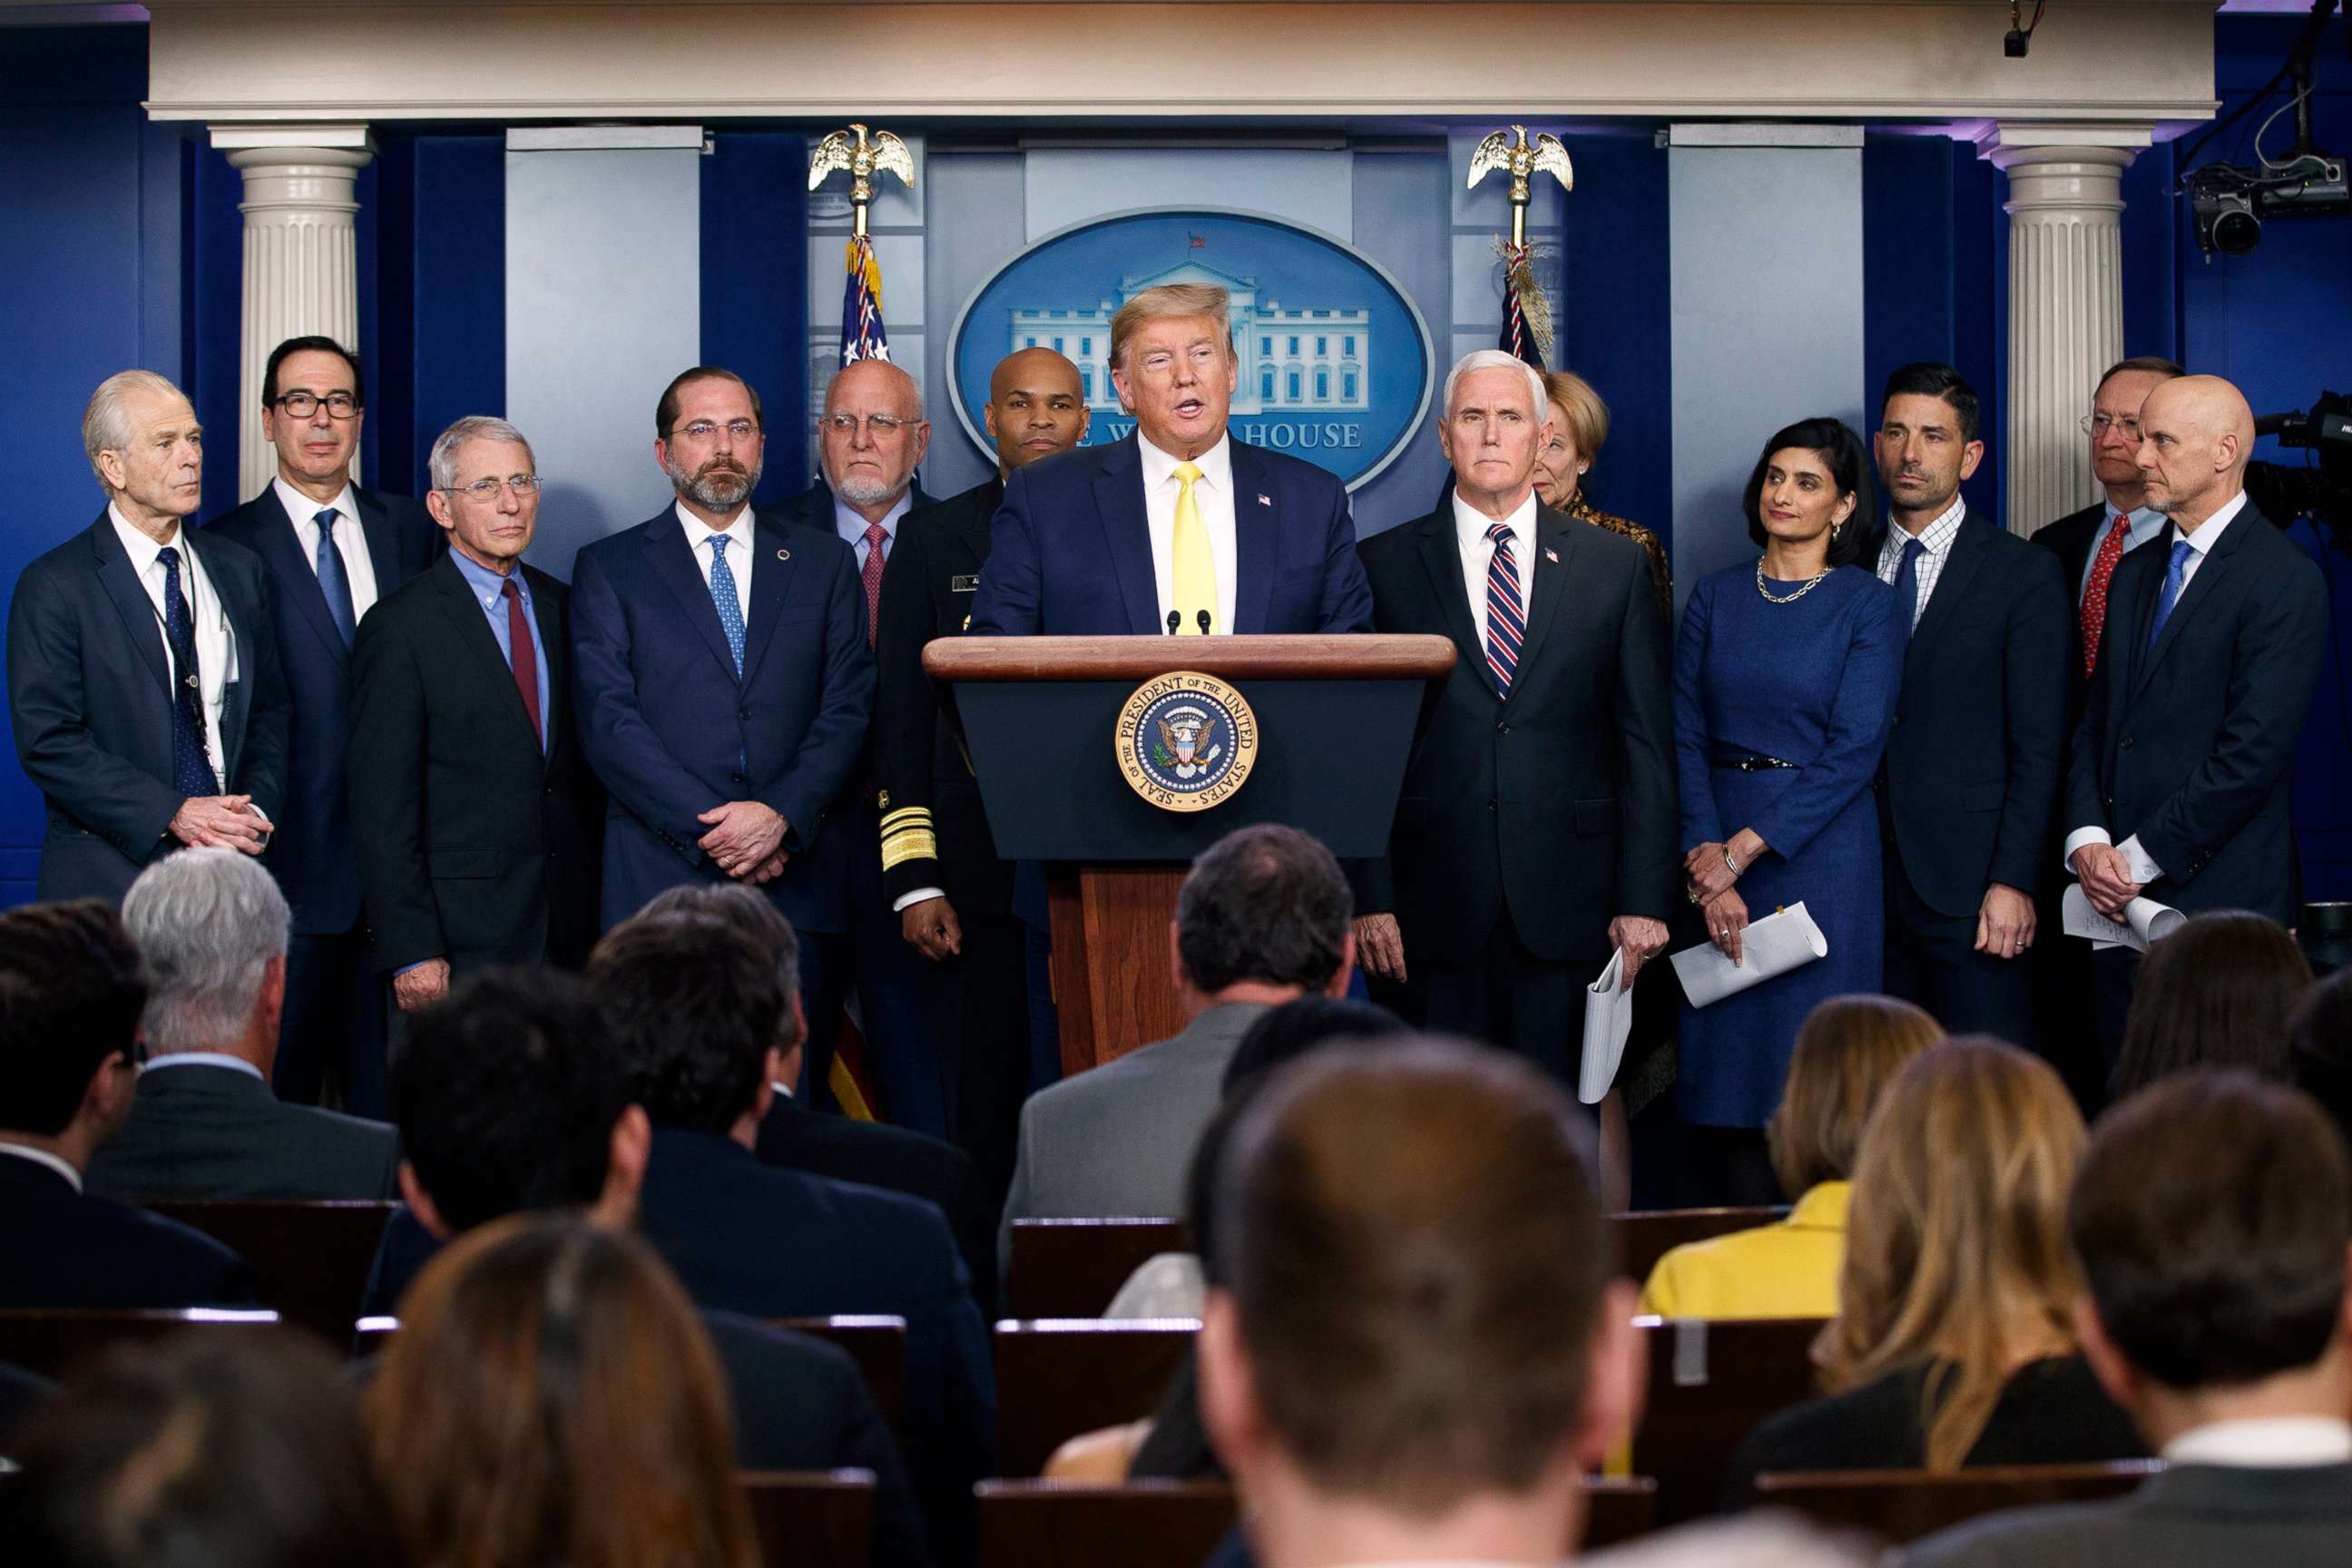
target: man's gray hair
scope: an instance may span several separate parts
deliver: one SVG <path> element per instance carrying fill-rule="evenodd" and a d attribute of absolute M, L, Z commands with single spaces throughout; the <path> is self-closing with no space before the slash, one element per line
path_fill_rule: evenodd
<path fill-rule="evenodd" d="M 271 875 L 251 858 L 229 848 L 184 849 L 152 865 L 138 877 L 124 897 L 121 918 L 146 963 L 151 984 L 142 1022 L 150 1056 L 222 1049 L 236 1043 L 251 1017 L 268 963 L 289 952 L 289 908 Z"/>
<path fill-rule="evenodd" d="M 133 368 L 112 374 L 98 384 L 86 407 L 81 427 L 86 455 L 94 474 L 111 495 L 98 460 L 101 450 L 126 450 L 133 437 L 123 404 L 126 394 L 142 392 L 185 399 L 185 395 L 170 379 L 151 371 Z"/>
<path fill-rule="evenodd" d="M 1487 369 L 1508 369 L 1520 371 L 1528 384 L 1532 416 L 1538 426 L 1549 417 L 1547 388 L 1540 374 L 1515 355 L 1498 349 L 1480 349 L 1465 355 L 1450 371 L 1444 382 L 1442 417 L 1450 418 L 1454 405 L 1454 395 L 1459 381 L 1468 374 Z"/>
<path fill-rule="evenodd" d="M 484 416 L 470 416 L 455 420 L 435 441 L 429 458 L 430 480 L 436 489 L 457 489 L 459 449 L 467 442 L 477 439 L 520 445 L 530 453 L 530 442 L 515 426 L 502 418 Z"/>

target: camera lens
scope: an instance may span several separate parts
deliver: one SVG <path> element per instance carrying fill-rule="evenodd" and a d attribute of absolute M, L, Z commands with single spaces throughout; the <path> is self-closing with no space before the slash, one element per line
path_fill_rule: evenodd
<path fill-rule="evenodd" d="M 2240 256 L 2251 253 L 2260 244 L 2261 222 L 2251 211 L 2241 209 L 2222 213 L 2215 218 L 2212 227 L 2212 241 L 2214 248 L 2226 255 Z"/>

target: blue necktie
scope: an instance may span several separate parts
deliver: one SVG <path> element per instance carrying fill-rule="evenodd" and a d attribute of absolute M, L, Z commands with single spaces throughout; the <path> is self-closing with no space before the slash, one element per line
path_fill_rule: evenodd
<path fill-rule="evenodd" d="M 1906 542 L 1894 586 L 1904 618 L 1906 638 L 1916 627 L 1918 616 L 1918 594 L 1917 563 L 1926 552 L 1923 542 L 1916 537 Z"/>
<path fill-rule="evenodd" d="M 728 641 L 738 679 L 742 675 L 746 632 L 735 578 L 726 560 L 726 549 L 730 541 L 727 536 L 715 533 L 709 539 L 712 551 L 710 587 L 719 621 Z"/>
<path fill-rule="evenodd" d="M 2193 547 L 2187 541 L 2178 541 L 2173 544 L 2156 613 L 2147 639 L 2147 648 L 2152 650 L 2159 634 L 2173 610 L 2185 584 L 2186 567 L 2193 553 Z"/>
<path fill-rule="evenodd" d="M 1498 694 L 1507 699 L 1525 632 L 1523 600 L 1513 550 L 1513 536 L 1508 523 L 1497 522 L 1490 525 L 1486 535 L 1494 543 L 1486 586 L 1487 631 L 1486 658 L 1491 678 Z"/>
<path fill-rule="evenodd" d="M 163 547 L 157 555 L 165 571 L 164 621 L 176 673 L 173 708 L 173 788 L 189 798 L 214 796 L 222 792 L 209 759 L 201 701 L 201 683 L 191 611 L 180 584 L 180 555 L 175 548 Z"/>
<path fill-rule="evenodd" d="M 314 519 L 320 531 L 315 561 L 316 576 L 331 616 L 347 649 L 354 639 L 355 618 L 353 602 L 343 561 L 333 539 L 333 526 L 339 512 L 332 507 L 320 510 Z"/>

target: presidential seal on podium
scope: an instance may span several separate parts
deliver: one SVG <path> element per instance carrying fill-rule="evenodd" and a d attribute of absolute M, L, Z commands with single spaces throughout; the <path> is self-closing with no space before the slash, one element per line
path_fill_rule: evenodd
<path fill-rule="evenodd" d="M 1163 810 L 1186 813 L 1208 810 L 1231 797 L 1248 779 L 1255 761 L 1259 738 L 1255 713 L 1237 689 L 1213 676 L 1193 671 L 1171 671 L 1146 682 L 1132 693 L 1120 711 L 1115 732 L 1116 755 L 1123 778 L 1140 797 Z"/>

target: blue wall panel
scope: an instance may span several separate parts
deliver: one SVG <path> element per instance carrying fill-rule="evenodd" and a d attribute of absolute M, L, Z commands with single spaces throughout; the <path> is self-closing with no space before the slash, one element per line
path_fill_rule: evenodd
<path fill-rule="evenodd" d="M 433 438 L 459 416 L 505 413 L 505 153 L 501 135 L 416 136 L 401 179 L 412 226 L 404 236 L 385 229 L 384 247 L 402 247 L 410 286 L 397 302 L 387 297 L 386 309 L 404 310 L 397 353 L 406 353 L 412 377 L 403 431 L 407 451 L 396 476 L 388 468 L 383 483 L 421 497 L 428 486 L 427 461 Z"/>
<path fill-rule="evenodd" d="M 1654 128 L 1644 124 L 1623 131 L 1568 135 L 1578 184 L 1566 201 L 1560 300 L 1555 302 L 1561 327 L 1552 363 L 1582 375 L 1602 396 L 1612 414 L 1610 438 L 1583 487 L 1594 505 L 1658 531 L 1673 555 L 1672 405 L 1666 153 L 1654 144 Z"/>
<path fill-rule="evenodd" d="M 734 370 L 760 391 L 770 440 L 755 503 L 769 504 L 798 493 L 809 470 L 806 347 L 807 330 L 806 137 L 796 133 L 718 132 L 701 165 L 700 245 L 701 346 L 703 362 Z M 953 436 L 935 426 L 945 422 L 935 415 L 934 442 Z M 648 388 L 649 410 L 656 388 Z"/>

